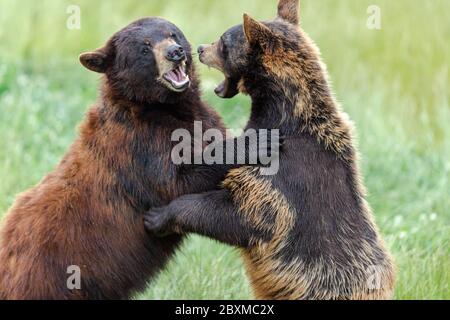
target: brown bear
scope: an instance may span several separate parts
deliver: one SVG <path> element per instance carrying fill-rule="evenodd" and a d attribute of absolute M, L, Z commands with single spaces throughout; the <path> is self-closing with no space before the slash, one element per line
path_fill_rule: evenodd
<path fill-rule="evenodd" d="M 231 28 L 215 44 L 199 47 L 200 61 L 225 73 L 226 80 L 215 90 L 219 96 L 229 98 L 240 92 L 249 94 L 252 100 L 252 113 L 247 128 L 262 128 L 279 129 L 285 140 L 280 156 L 280 170 L 274 176 L 263 176 L 258 168 L 241 167 L 230 172 L 223 184 L 223 190 L 180 197 L 165 207 L 149 211 L 145 222 L 148 229 L 156 233 L 181 234 L 192 232 L 211 237 L 243 249 L 243 254 L 255 296 L 259 299 L 384 299 L 392 297 L 395 274 L 392 260 L 381 239 L 366 200 L 357 162 L 357 152 L 351 133 L 351 124 L 334 99 L 319 52 L 311 40 L 299 27 L 298 0 L 280 0 L 276 20 L 260 23 L 245 15 L 244 24 Z"/>
<path fill-rule="evenodd" d="M 99 102 L 89 110 L 80 128 L 79 136 L 54 171 L 48 175 L 36 186 L 19 196 L 3 221 L 0 236 L 0 299 L 124 299 L 145 288 L 147 282 L 159 272 L 182 242 L 183 236 L 175 235 L 162 239 L 146 233 L 143 222 L 143 213 L 150 208 L 163 205 L 184 194 L 203 192 L 217 188 L 229 168 L 221 165 L 175 165 L 171 160 L 171 152 L 175 142 L 170 141 L 172 132 L 181 128 L 193 133 L 194 121 L 202 121 L 203 129 L 217 128 L 224 132 L 223 125 L 218 115 L 200 99 L 199 86 L 191 54 L 191 47 L 183 34 L 174 24 L 159 18 L 147 18 L 134 22 L 117 33 L 100 49 L 80 56 L 81 63 L 88 69 L 103 74 Z M 80 287 L 67 286 L 73 270 L 80 270 Z"/>

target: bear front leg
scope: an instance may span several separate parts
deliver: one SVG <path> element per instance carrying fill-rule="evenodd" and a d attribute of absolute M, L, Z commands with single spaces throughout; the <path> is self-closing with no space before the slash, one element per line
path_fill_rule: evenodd
<path fill-rule="evenodd" d="M 149 210 L 145 215 L 144 220 L 147 230 L 161 236 L 166 236 L 175 233 L 181 234 L 188 233 L 196 233 L 200 235 L 206 236 L 227 244 L 243 248 L 248 248 L 253 242 L 266 236 L 242 219 L 227 190 L 221 190 L 206 193 L 183 196 L 173 201 L 167 206 L 160 208 Z"/>

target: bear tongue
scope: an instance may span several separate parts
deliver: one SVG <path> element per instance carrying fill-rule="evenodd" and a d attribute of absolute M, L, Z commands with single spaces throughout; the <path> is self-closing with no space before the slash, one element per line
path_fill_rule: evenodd
<path fill-rule="evenodd" d="M 173 80 L 171 81 L 179 82 L 178 80 L 178 76 L 175 70 L 173 70 L 171 71 L 166 74 L 168 79 Z"/>
<path fill-rule="evenodd" d="M 176 76 L 176 80 L 177 82 L 181 82 L 182 78 L 179 68 L 176 68 L 174 71 Z"/>
<path fill-rule="evenodd" d="M 183 71 L 181 66 L 180 66 L 175 69 L 169 72 L 168 75 L 170 79 L 178 83 L 180 83 L 185 80 L 186 76 L 185 72 Z"/>
<path fill-rule="evenodd" d="M 182 66 L 179 66 L 177 69 L 177 73 L 179 76 L 179 80 L 180 82 L 185 80 L 187 77 L 187 75 L 184 70 Z"/>

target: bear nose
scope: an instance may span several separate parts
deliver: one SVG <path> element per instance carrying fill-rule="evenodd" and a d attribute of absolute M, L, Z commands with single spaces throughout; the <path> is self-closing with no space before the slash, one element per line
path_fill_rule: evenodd
<path fill-rule="evenodd" d="M 199 46 L 197 52 L 198 50 L 198 54 L 202 55 L 204 53 L 205 49 L 204 45 L 201 45 Z"/>
<path fill-rule="evenodd" d="M 177 44 L 173 45 L 171 45 L 167 50 L 166 57 L 169 61 L 178 62 L 186 58 L 186 55 L 184 50 L 183 47 Z"/>

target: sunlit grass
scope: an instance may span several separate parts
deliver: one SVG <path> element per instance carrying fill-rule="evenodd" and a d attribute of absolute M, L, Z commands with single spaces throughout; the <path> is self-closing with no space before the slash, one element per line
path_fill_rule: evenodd
<path fill-rule="evenodd" d="M 361 155 L 361 164 L 376 220 L 387 243 L 391 248 L 398 266 L 397 299 L 450 299 L 450 196 L 450 112 L 449 99 L 450 23 L 447 17 L 450 7 L 449 1 L 385 0 L 381 1 L 361 0 L 304 0 L 301 20 L 304 28 L 318 44 L 329 69 L 337 97 L 356 125 Z M 16 195 L 36 183 L 55 166 L 76 135 L 76 127 L 87 109 L 96 99 L 97 76 L 82 69 L 77 60 L 78 53 L 101 46 L 110 35 L 136 18 L 151 15 L 163 16 L 175 22 L 195 45 L 215 40 L 227 27 L 240 22 L 244 11 L 259 19 L 270 19 L 275 13 L 275 0 L 221 1 L 200 0 L 182 1 L 86 1 L 62 1 L 0 0 L 0 215 L 8 210 Z M 250 298 L 250 292 L 239 254 L 233 249 L 199 237 L 192 237 L 154 284 L 140 298 L 162 298 L 215 299 Z M 240 97 L 226 102 L 212 95 L 212 88 L 220 78 L 219 73 L 200 66 L 206 100 L 220 112 L 229 127 L 243 127 L 250 107 L 248 99 Z M 376 31 L 366 29 L 366 8 L 373 3 L 379 5 L 382 13 L 382 30 Z M 82 11 L 82 30 L 66 29 L 66 9 L 68 4 L 79 4 Z"/>

